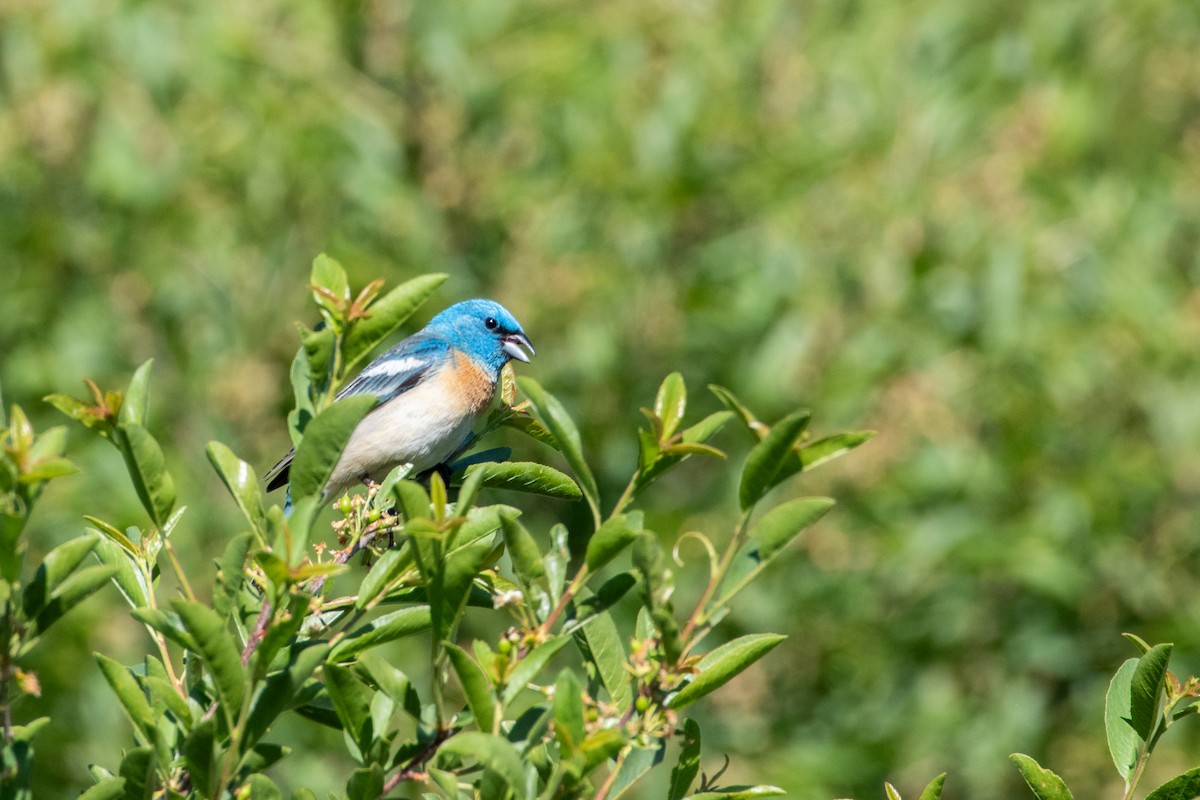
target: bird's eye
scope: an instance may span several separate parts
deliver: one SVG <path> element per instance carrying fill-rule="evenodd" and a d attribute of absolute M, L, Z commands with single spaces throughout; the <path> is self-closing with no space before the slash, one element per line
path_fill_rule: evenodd
<path fill-rule="evenodd" d="M 498 326 L 497 320 L 493 317 L 488 317 L 485 321 L 485 325 L 487 329 L 491 330 L 495 330 Z"/>

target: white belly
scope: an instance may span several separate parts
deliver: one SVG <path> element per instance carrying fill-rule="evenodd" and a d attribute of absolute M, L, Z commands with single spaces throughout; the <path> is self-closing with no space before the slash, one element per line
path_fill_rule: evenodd
<path fill-rule="evenodd" d="M 394 400 L 373 411 L 362 420 L 350 438 L 326 487 L 326 498 L 336 497 L 366 477 L 379 482 L 397 465 L 411 462 L 414 475 L 436 466 L 452 453 L 469 434 L 476 420 L 476 416 L 470 404 L 443 390 L 437 377 L 425 381 Z"/>

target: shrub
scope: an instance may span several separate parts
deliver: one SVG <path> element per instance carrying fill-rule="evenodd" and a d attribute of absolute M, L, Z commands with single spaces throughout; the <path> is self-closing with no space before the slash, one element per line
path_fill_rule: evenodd
<path fill-rule="evenodd" d="M 151 364 L 141 366 L 124 392 L 92 390 L 90 401 L 57 394 L 46 399 L 120 450 L 148 522 L 124 532 L 92 516 L 88 533 L 53 550 L 29 581 L 22 580 L 20 534 L 42 484 L 73 469 L 63 458 L 64 432 L 56 428 L 36 437 L 18 408 L 6 426 L 0 526 L 0 588 L 5 598 L 0 669 L 6 795 L 27 797 L 32 738 L 45 719 L 17 728 L 9 720 L 10 692 L 36 690 L 19 661 L 49 625 L 109 581 L 116 584 L 156 647 L 132 668 L 97 653 L 99 667 L 132 724 L 135 742 L 114 771 L 92 766 L 96 782 L 85 798 L 282 798 L 267 769 L 286 770 L 287 749 L 270 741 L 273 723 L 285 712 L 338 730 L 358 766 L 345 782 L 351 800 L 382 797 L 408 782 L 448 798 L 617 798 L 664 758 L 668 740 L 682 745 L 670 779 L 669 799 L 762 797 L 783 793 L 771 786 L 718 786 L 719 776 L 700 776 L 701 729 L 686 710 L 771 651 L 784 637 L 758 632 L 713 646 L 704 642 L 736 597 L 798 534 L 832 508 L 828 498 L 797 498 L 758 513 L 770 489 L 863 443 L 870 431 L 806 439 L 809 411 L 800 409 L 767 426 L 726 389 L 711 387 L 726 409 L 686 425 L 687 390 L 678 373 L 664 379 L 638 438 L 638 463 L 616 501 L 601 499 L 574 422 L 556 398 L 533 380 L 504 372 L 497 402 L 480 428 L 443 469 L 418 477 L 399 467 L 380 484 L 335 500 L 332 524 L 322 523 L 322 490 L 350 433 L 371 407 L 369 398 L 334 398 L 355 365 L 403 324 L 445 277 L 419 276 L 382 295 L 379 280 L 352 296 L 342 267 L 322 255 L 313 263 L 312 288 L 323 324 L 304 329 L 291 373 L 296 405 L 287 422 L 296 450 L 291 476 L 292 512 L 266 503 L 254 469 L 217 441 L 206 452 L 245 518 L 246 531 L 228 538 L 211 592 L 200 592 L 170 541 L 182 514 L 161 445 L 146 428 Z M 709 441 L 733 420 L 756 439 L 739 476 L 739 511 L 727 536 L 693 532 L 665 539 L 645 528 L 637 504 L 657 478 L 695 456 L 725 458 Z M 515 506 L 483 502 L 492 488 L 529 492 L 587 504 L 592 532 L 572 550 L 563 523 L 534 535 Z M 689 538 L 698 541 L 709 559 L 709 581 L 686 615 L 677 613 L 667 549 Z M 545 464 L 509 461 L 506 449 L 463 454 L 480 437 L 501 426 L 514 428 L 556 450 L 574 477 Z M 498 638 L 469 640 L 459 628 L 468 607 L 504 620 Z M 624 642 L 613 614 L 626 595 L 639 601 L 633 637 Z M 417 642 L 397 665 L 380 656 L 379 646 L 407 638 Z M 158 581 L 162 567 L 173 571 L 179 595 L 166 599 Z"/>

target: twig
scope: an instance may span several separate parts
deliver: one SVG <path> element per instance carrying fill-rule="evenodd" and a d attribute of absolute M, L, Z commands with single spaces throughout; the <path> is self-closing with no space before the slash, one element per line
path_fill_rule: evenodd
<path fill-rule="evenodd" d="M 424 765 L 434 754 L 439 747 L 450 737 L 450 731 L 443 729 L 439 729 L 432 740 L 395 775 L 390 778 L 384 786 L 383 793 L 385 795 L 395 788 L 402 782 L 410 780 L 424 780 L 428 778 L 428 774 L 416 768 Z"/>
<path fill-rule="evenodd" d="M 241 662 L 243 666 L 247 665 L 257 647 L 261 642 L 265 634 L 266 627 L 271 617 L 271 605 L 269 600 L 265 599 L 252 631 L 248 637 L 241 656 Z"/>

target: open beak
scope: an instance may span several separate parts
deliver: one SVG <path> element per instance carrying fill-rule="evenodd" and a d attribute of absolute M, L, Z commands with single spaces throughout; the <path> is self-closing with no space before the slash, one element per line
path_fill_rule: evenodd
<path fill-rule="evenodd" d="M 530 363 L 530 356 L 536 354 L 534 349 L 528 338 L 522 332 L 505 336 L 501 340 L 503 349 L 510 357 L 526 363 Z M 528 349 L 528 355 L 522 348 Z"/>

